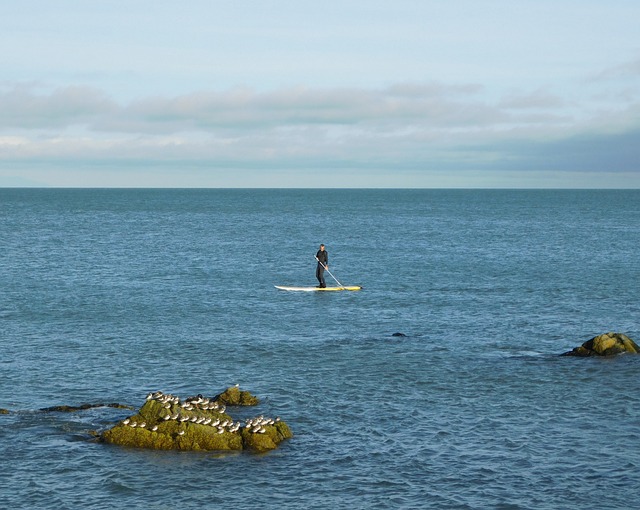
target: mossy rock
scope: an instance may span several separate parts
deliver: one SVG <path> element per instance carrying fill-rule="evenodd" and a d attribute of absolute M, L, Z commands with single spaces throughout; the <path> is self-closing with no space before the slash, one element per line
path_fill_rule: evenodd
<path fill-rule="evenodd" d="M 245 449 L 260 453 L 275 449 L 281 441 L 294 437 L 293 436 L 288 426 L 283 422 L 281 421 L 274 424 L 264 427 L 265 433 L 251 433 L 248 429 L 243 429 L 242 433 L 242 437 Z"/>
<path fill-rule="evenodd" d="M 139 416 L 141 420 L 151 426 L 156 425 L 165 421 L 165 416 L 170 414 L 173 415 L 177 414 L 183 417 L 195 418 L 208 418 L 226 420 L 232 420 L 231 416 L 223 412 L 216 410 L 208 410 L 197 408 L 186 410 L 177 404 L 173 404 L 168 407 L 166 407 L 157 400 L 147 400 L 136 416 Z"/>
<path fill-rule="evenodd" d="M 137 414 L 130 417 L 104 433 L 102 437 L 106 442 L 128 446 L 157 449 L 202 450 L 222 450 L 241 449 L 241 442 L 230 433 L 219 433 L 217 428 L 189 421 L 195 418 L 209 418 L 214 421 L 232 421 L 229 415 L 217 411 L 198 409 L 185 410 L 175 403 L 168 408 L 156 400 L 148 400 L 142 407 Z M 179 419 L 173 419 L 165 420 L 165 416 L 178 414 Z M 183 418 L 190 418 L 188 421 L 178 421 Z"/>
<path fill-rule="evenodd" d="M 610 356 L 622 353 L 631 353 L 636 354 L 640 352 L 640 348 L 635 342 L 625 335 L 621 333 L 610 332 L 605 334 L 597 336 L 570 351 L 563 354 L 563 356 L 576 356 L 580 357 L 601 356 Z"/>
<path fill-rule="evenodd" d="M 262 452 L 275 449 L 282 440 L 293 437 L 289 427 L 282 421 L 264 419 L 270 424 L 260 428 L 259 432 L 254 433 L 251 428 L 233 420 L 218 402 L 212 403 L 213 409 L 207 404 L 188 399 L 183 403 L 148 397 L 148 399 L 138 412 L 101 434 L 101 440 L 108 443 L 131 447 L 166 450 L 173 449 L 194 451 L 235 450 L 247 450 Z"/>
<path fill-rule="evenodd" d="M 242 440 L 239 434 L 228 432 L 218 433 L 217 428 L 194 423 L 180 423 L 176 421 L 168 421 L 157 425 L 157 430 L 154 431 L 150 428 L 132 427 L 121 423 L 103 433 L 102 437 L 105 442 L 131 447 L 166 450 L 176 449 L 180 450 L 199 451 L 222 450 L 242 450 Z"/>
<path fill-rule="evenodd" d="M 10 411 L 6 409 L 0 408 L 0 414 L 10 414 Z"/>
<path fill-rule="evenodd" d="M 247 391 L 241 390 L 236 386 L 227 388 L 223 393 L 221 393 L 214 398 L 215 400 L 229 406 L 253 406 L 259 404 L 259 399 Z"/>

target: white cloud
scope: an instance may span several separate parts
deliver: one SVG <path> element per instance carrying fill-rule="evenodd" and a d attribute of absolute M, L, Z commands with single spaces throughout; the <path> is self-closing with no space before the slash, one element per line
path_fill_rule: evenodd
<path fill-rule="evenodd" d="M 37 94 L 32 85 L 16 85 L 0 93 L 0 129 L 38 129 L 63 128 L 69 126 L 81 124 L 89 124 L 102 116 L 110 114 L 117 110 L 117 105 L 103 92 L 94 88 L 79 86 L 70 86 L 56 89 L 47 94 Z"/>
<path fill-rule="evenodd" d="M 324 89 L 297 87 L 259 93 L 247 88 L 238 88 L 220 92 L 198 92 L 175 97 L 152 97 L 120 105 L 99 90 L 85 87 L 68 87 L 40 95 L 27 87 L 17 87 L 0 94 L 0 130 L 16 129 L 29 130 L 63 129 L 80 126 L 97 133 L 108 132 L 148 135 L 178 133 L 266 130 L 306 126 L 354 126 L 375 131 L 394 131 L 411 126 L 440 130 L 455 129 L 473 130 L 477 128 L 528 123 L 527 117 L 512 113 L 509 109 L 524 108 L 524 103 L 529 102 L 529 107 L 557 107 L 562 101 L 549 94 L 537 92 L 524 98 L 511 98 L 502 104 L 493 105 L 477 95 L 481 87 L 474 84 L 449 86 L 434 84 L 401 84 L 381 89 L 336 88 Z"/>
<path fill-rule="evenodd" d="M 33 163 L 53 165 L 117 165 L 178 166 L 186 164 L 212 168 L 293 169 L 316 168 L 373 169 L 425 171 L 497 169 L 591 171 L 610 160 L 612 167 L 638 173 L 639 104 L 620 101 L 615 107 L 586 113 L 577 100 L 568 101 L 544 88 L 506 93 L 490 102 L 484 88 L 476 84 L 449 85 L 435 82 L 426 84 L 402 83 L 379 89 L 290 87 L 261 92 L 246 88 L 199 92 L 173 97 L 152 97 L 120 104 L 100 90 L 84 87 L 67 87 L 41 93 L 33 86 L 14 86 L 0 94 L 0 167 Z"/>

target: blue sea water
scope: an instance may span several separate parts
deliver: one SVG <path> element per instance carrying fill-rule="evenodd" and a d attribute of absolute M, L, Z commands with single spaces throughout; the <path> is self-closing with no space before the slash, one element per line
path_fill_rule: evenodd
<path fill-rule="evenodd" d="M 11 412 L 0 417 L 0 508 L 215 508 L 628 509 L 640 503 L 640 357 L 625 355 L 607 359 L 582 359 L 558 356 L 598 334 L 617 330 L 640 342 L 640 190 L 154 190 L 0 189 L 0 407 Z M 185 397 L 199 393 L 211 396 L 236 383 L 262 399 L 257 409 L 232 411 L 231 415 L 280 415 L 295 435 L 268 455 L 130 450 L 94 441 L 91 431 L 103 431 L 132 412 L 107 406 L 71 413 L 42 411 L 49 406 L 115 402 L 139 407 L 149 391 L 161 390 Z M 331 272 L 345 285 L 363 285 L 362 292 L 302 293 L 278 291 L 273 285 L 315 285 L 313 256 L 321 242 L 327 245 Z"/>

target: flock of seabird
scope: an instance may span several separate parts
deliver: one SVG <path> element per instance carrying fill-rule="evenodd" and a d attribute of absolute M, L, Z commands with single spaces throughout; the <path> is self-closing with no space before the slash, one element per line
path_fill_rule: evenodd
<path fill-rule="evenodd" d="M 168 412 L 161 418 L 165 421 L 177 421 L 181 423 L 193 423 L 216 428 L 219 435 L 225 432 L 236 433 L 241 427 L 250 432 L 264 434 L 266 431 L 265 427 L 280 421 L 279 417 L 274 419 L 260 416 L 246 420 L 244 424 L 238 421 L 216 419 L 209 417 L 185 414 L 185 412 L 197 410 L 210 410 L 220 413 L 225 413 L 226 406 L 217 402 L 199 395 L 195 397 L 190 397 L 182 401 L 175 396 L 158 391 L 147 395 L 147 401 L 152 400 L 159 401 Z M 129 418 L 122 421 L 122 425 L 134 428 L 146 428 L 146 422 L 137 423 Z M 158 430 L 158 425 L 154 425 L 150 430 L 154 432 Z M 181 436 L 185 434 L 185 430 L 180 430 L 177 434 Z M 173 413 L 175 405 L 180 409 Z"/>
<path fill-rule="evenodd" d="M 223 414 L 226 410 L 226 406 L 215 401 L 204 397 L 200 394 L 195 397 L 189 397 L 181 402 L 179 397 L 174 396 L 170 394 L 164 394 L 161 390 L 147 395 L 146 400 L 155 400 L 161 403 L 166 409 L 170 409 L 173 405 L 177 405 L 181 408 L 187 411 L 191 411 L 195 409 L 206 410 L 213 410 Z"/>

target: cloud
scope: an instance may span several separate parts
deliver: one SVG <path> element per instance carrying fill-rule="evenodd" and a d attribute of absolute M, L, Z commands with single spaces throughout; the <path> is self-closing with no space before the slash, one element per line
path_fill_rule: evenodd
<path fill-rule="evenodd" d="M 94 88 L 82 86 L 71 86 L 57 89 L 48 94 L 36 94 L 32 85 L 17 85 L 0 93 L 0 129 L 38 129 L 61 128 L 81 124 L 89 124 L 102 117 L 117 111 L 117 105 L 103 92 Z"/>
<path fill-rule="evenodd" d="M 640 78 L 640 56 L 617 65 L 608 67 L 594 74 L 590 77 L 590 81 L 599 82 L 597 81 L 624 80 L 634 80 Z"/>
<path fill-rule="evenodd" d="M 522 171 L 611 171 L 640 172 L 638 151 L 640 127 L 640 106 L 636 103 L 619 103 L 617 107 L 578 116 L 581 105 L 544 89 L 513 91 L 489 101 L 486 89 L 476 84 L 451 85 L 436 83 L 403 83 L 377 89 L 292 87 L 260 92 L 247 88 L 199 92 L 173 97 L 149 97 L 121 105 L 100 90 L 87 87 L 68 87 L 39 93 L 34 85 L 9 87 L 0 93 L 0 167 L 29 163 L 104 165 L 109 164 L 167 166 L 193 165 L 212 168 L 298 169 L 310 168 L 445 170 L 518 169 Z"/>
<path fill-rule="evenodd" d="M 500 160 L 494 163 L 494 168 L 500 167 L 504 169 L 514 167 L 524 170 L 540 170 L 582 172 L 607 174 L 612 173 L 629 173 L 640 174 L 640 126 L 629 131 L 602 133 L 582 133 L 563 139 L 539 141 L 532 140 L 506 141 L 493 147 L 502 155 Z"/>
<path fill-rule="evenodd" d="M 17 87 L 0 94 L 0 129 L 27 129 L 67 128 L 73 126 L 84 126 L 90 131 L 146 134 L 275 129 L 290 127 L 325 125 L 375 127 L 417 125 L 439 128 L 485 126 L 513 120 L 498 107 L 485 103 L 475 95 L 482 87 L 473 84 L 456 86 L 437 84 L 401 84 L 382 89 L 335 88 L 329 89 L 316 89 L 305 87 L 286 88 L 265 92 L 257 92 L 248 88 L 238 88 L 220 92 L 199 92 L 173 97 L 151 97 L 120 105 L 99 90 L 86 87 L 69 87 L 55 90 L 47 94 L 38 94 L 30 87 Z"/>
<path fill-rule="evenodd" d="M 154 98 L 135 102 L 122 108 L 118 115 L 104 118 L 103 122 L 94 124 L 93 129 L 129 132 L 158 132 L 171 133 L 191 131 L 250 130 L 273 129 L 285 127 L 325 125 L 342 126 L 362 126 L 400 124 L 465 125 L 483 123 L 494 113 L 481 104 L 454 97 L 460 94 L 458 89 L 448 90 L 441 86 L 405 87 L 398 86 L 380 90 L 350 89 L 314 89 L 303 87 L 289 88 L 260 93 L 244 88 L 221 92 L 209 92 L 195 93 L 174 98 Z"/>
<path fill-rule="evenodd" d="M 567 106 L 567 102 L 562 98 L 543 89 L 538 89 L 534 91 L 526 93 L 513 92 L 506 95 L 500 101 L 499 106 L 509 110 L 550 109 L 556 110 L 561 109 Z"/>

